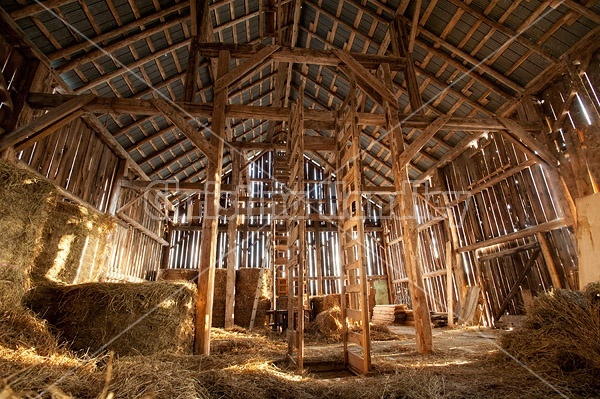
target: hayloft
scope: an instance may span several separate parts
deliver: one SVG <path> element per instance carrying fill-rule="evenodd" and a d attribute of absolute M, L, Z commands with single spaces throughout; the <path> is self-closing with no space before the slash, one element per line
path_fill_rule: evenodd
<path fill-rule="evenodd" d="M 592 0 L 524 0 L 510 1 L 414 0 L 153 0 L 0 0 L 0 325 L 0 397 L 182 397 L 511 397 L 594 396 L 600 394 L 599 223 L 600 79 L 600 4 Z M 510 385 L 519 379 L 526 388 Z"/>

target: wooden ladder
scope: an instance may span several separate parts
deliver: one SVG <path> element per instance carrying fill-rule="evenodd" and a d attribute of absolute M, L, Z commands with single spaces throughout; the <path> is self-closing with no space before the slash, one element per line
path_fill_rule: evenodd
<path fill-rule="evenodd" d="M 343 278 L 341 301 L 342 312 L 344 357 L 345 363 L 349 370 L 357 374 L 368 374 L 371 367 L 369 320 L 367 286 L 367 266 L 365 252 L 364 212 L 362 201 L 362 168 L 360 150 L 360 135 L 356 113 L 357 106 L 354 91 L 350 90 L 348 102 L 344 103 L 339 115 L 337 131 L 338 154 L 337 158 L 338 176 L 338 230 L 340 246 L 340 260 L 342 264 Z"/>
<path fill-rule="evenodd" d="M 292 105 L 292 111 L 290 117 L 288 139 L 289 169 L 290 173 L 288 183 L 289 191 L 286 204 L 288 215 L 287 223 L 288 237 L 288 266 L 287 270 L 288 286 L 288 328 L 287 332 L 288 346 L 288 358 L 297 365 L 298 369 L 302 370 L 304 366 L 304 318 L 305 310 L 309 308 L 306 279 L 307 279 L 306 266 L 306 205 L 304 175 L 304 144 L 303 111 L 302 100 Z"/>

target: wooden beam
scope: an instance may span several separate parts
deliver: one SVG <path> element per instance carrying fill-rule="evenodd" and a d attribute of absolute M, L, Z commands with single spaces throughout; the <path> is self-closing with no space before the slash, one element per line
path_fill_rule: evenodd
<path fill-rule="evenodd" d="M 593 10 L 581 4 L 574 0 L 563 0 L 562 3 L 573 10 L 597 24 L 600 24 L 600 15 Z"/>
<path fill-rule="evenodd" d="M 217 150 L 205 137 L 203 133 L 189 124 L 182 114 L 182 110 L 176 108 L 168 102 L 162 99 L 156 98 L 149 101 L 169 120 L 201 151 L 206 155 L 209 160 L 215 162 L 217 155 Z"/>
<path fill-rule="evenodd" d="M 128 33 L 136 29 L 144 29 L 146 24 L 156 20 L 164 18 L 170 14 L 182 10 L 188 6 L 188 4 L 184 2 L 169 7 L 123 25 L 115 29 L 109 30 L 97 36 L 90 38 L 91 42 L 86 40 L 61 49 L 49 54 L 48 58 L 53 61 L 63 58 L 75 53 L 106 41 Z M 163 29 L 168 22 L 166 21 L 162 23 Z M 185 24 L 185 18 L 178 20 Z M 147 32 L 148 28 L 142 31 Z M 120 46 L 123 46 L 122 41 Z"/>
<path fill-rule="evenodd" d="M 562 288 L 562 283 L 558 271 L 557 267 L 551 252 L 550 247 L 544 233 L 540 232 L 536 234 L 537 240 L 541 248 L 544 259 L 549 273 L 551 278 L 552 284 L 554 288 Z"/>
<path fill-rule="evenodd" d="M 341 61 L 345 63 L 350 70 L 354 73 L 358 84 L 362 86 L 366 85 L 371 89 L 377 92 L 381 97 L 383 101 L 387 101 L 394 109 L 398 109 L 398 103 L 394 94 L 378 79 L 370 72 L 361 65 L 357 60 L 353 58 L 351 54 L 342 50 L 334 49 L 333 52 Z"/>
<path fill-rule="evenodd" d="M 97 132 L 100 139 L 102 141 L 119 157 L 128 161 L 128 167 L 132 169 L 141 179 L 150 180 L 149 177 L 131 156 L 118 142 L 107 129 L 94 115 L 87 114 L 82 116 L 82 118 L 93 130 Z"/>
<path fill-rule="evenodd" d="M 396 202 L 393 206 L 396 211 L 402 226 L 404 245 L 404 262 L 407 275 L 409 279 L 409 290 L 412 302 L 415 325 L 417 349 L 419 353 L 427 354 L 433 352 L 433 344 L 431 322 L 427 301 L 425 294 L 422 272 L 419 256 L 418 229 L 414 212 L 414 204 L 413 193 L 409 190 L 410 182 L 407 165 L 402 165 L 398 162 L 404 149 L 404 143 L 402 131 L 397 115 L 393 107 L 386 103 L 385 107 L 388 118 L 388 130 L 390 134 L 390 150 L 392 154 L 392 170 L 394 178 L 394 183 L 396 190 L 400 195 L 396 196 Z M 383 80 L 387 86 L 392 87 L 392 81 L 391 72 L 388 66 L 382 64 Z"/>
<path fill-rule="evenodd" d="M 227 238 L 228 243 L 227 250 L 227 268 L 226 289 L 224 327 L 229 328 L 233 327 L 234 322 L 235 287 L 236 275 L 236 271 L 238 260 L 238 227 L 241 221 L 239 209 L 239 190 L 235 189 L 231 198 L 231 206 L 234 211 L 234 215 L 230 216 L 228 221 Z M 241 159 L 239 151 L 233 151 L 231 181 L 233 186 L 236 187 L 241 183 L 240 179 L 241 173 Z"/>
<path fill-rule="evenodd" d="M 0 151 L 3 151 L 9 147 L 28 141 L 35 139 L 39 134 L 53 125 L 58 123 L 62 120 L 74 114 L 84 106 L 93 100 L 93 96 L 83 96 L 80 98 L 74 98 L 57 107 L 38 118 L 32 121 L 26 125 L 4 135 L 0 140 Z"/>
<path fill-rule="evenodd" d="M 482 241 L 466 246 L 457 249 L 457 252 L 461 253 L 476 250 L 482 248 L 504 243 L 510 241 L 519 239 L 537 234 L 539 232 L 545 232 L 569 226 L 562 217 L 554 220 L 523 229 L 513 233 L 498 237 Z"/>
<path fill-rule="evenodd" d="M 415 7 L 412 18 L 411 24 L 411 28 L 408 40 L 408 49 L 407 47 L 408 53 L 412 54 L 418 29 L 420 10 L 422 2 L 421 0 L 415 0 Z"/>
<path fill-rule="evenodd" d="M 35 2 L 24 7 L 16 10 L 10 13 L 10 15 L 15 21 L 21 19 L 35 15 L 48 9 L 53 9 L 58 8 L 64 5 L 72 3 L 78 0 L 48 0 L 43 2 Z"/>
<path fill-rule="evenodd" d="M 505 126 L 510 133 L 527 147 L 539 158 L 552 167 L 558 167 L 558 162 L 554 155 L 549 152 L 546 148 L 519 125 L 519 123 L 511 119 L 505 118 L 498 118 L 499 122 Z"/>
<path fill-rule="evenodd" d="M 158 243 L 163 246 L 168 246 L 169 244 L 168 242 L 158 235 L 145 227 L 141 224 L 125 214 L 117 214 L 117 218 L 121 219 L 132 227 L 140 231 Z"/>
<path fill-rule="evenodd" d="M 486 255 L 477 257 L 480 262 L 481 262 L 500 258 L 513 255 L 523 251 L 540 248 L 540 244 L 538 242 L 534 242 L 534 243 L 522 245 L 517 247 L 504 250 Z"/>
<path fill-rule="evenodd" d="M 276 45 L 268 46 L 262 49 L 223 76 L 216 80 L 214 87 L 217 92 L 235 83 L 249 72 L 255 69 L 259 66 L 272 54 L 280 47 Z"/>
<path fill-rule="evenodd" d="M 422 131 L 420 136 L 415 139 L 400 155 L 399 159 L 397 161 L 402 169 L 403 168 L 408 165 L 411 160 L 423 147 L 440 129 L 444 127 L 445 123 L 450 119 L 450 115 L 443 115 L 438 118 Z"/>
<path fill-rule="evenodd" d="M 87 112 L 102 114 L 109 113 L 117 115 L 122 114 L 157 116 L 164 114 L 150 100 L 129 98 L 96 97 L 82 108 Z M 262 120 L 285 121 L 289 119 L 290 107 L 276 107 L 241 105 L 230 104 L 226 108 L 227 117 L 237 119 L 257 119 Z M 501 123 L 495 118 L 473 118 L 451 117 L 444 126 L 444 130 L 461 130 L 467 132 L 498 131 L 506 130 L 506 126 Z M 305 109 L 305 128 L 316 130 L 333 130 L 335 119 L 335 112 L 326 110 Z M 69 95 L 42 93 L 29 93 L 27 100 L 28 104 L 35 109 L 49 109 L 59 106 L 77 96 Z M 213 110 L 213 103 L 194 104 L 179 102 L 174 102 L 174 107 L 181 110 L 189 117 L 211 117 Z M 403 114 L 398 113 L 398 119 L 403 127 L 424 129 L 436 119 L 436 115 L 425 115 Z M 364 126 L 387 126 L 385 114 L 357 112 L 358 124 Z M 542 126 L 539 122 L 520 122 L 520 126 L 528 131 L 539 132 Z"/>
<path fill-rule="evenodd" d="M 518 291 L 519 288 L 527 276 L 527 275 L 535 263 L 536 260 L 541 251 L 538 247 L 533 253 L 527 262 L 522 271 L 515 282 L 512 286 L 509 292 L 499 308 L 494 315 L 495 322 L 498 322 L 504 311 L 512 299 Z"/>
<path fill-rule="evenodd" d="M 210 335 L 212 320 L 212 311 L 214 291 L 214 279 L 216 260 L 218 229 L 218 221 L 221 191 L 222 167 L 226 119 L 227 88 L 216 93 L 211 127 L 212 131 L 210 145 L 215 150 L 208 165 L 207 180 L 213 189 L 206 190 L 204 214 L 201 234 L 198 285 L 198 295 L 196 303 L 196 326 L 194 346 L 194 354 L 210 355 Z M 221 51 L 218 60 L 217 80 L 226 75 L 229 68 L 230 57 L 228 51 Z"/>
<path fill-rule="evenodd" d="M 274 62 L 282 62 L 315 65 L 333 66 L 336 67 L 344 62 L 333 52 L 336 50 L 323 50 L 294 47 L 280 45 L 277 51 L 271 54 L 270 57 Z M 199 54 L 204 57 L 214 57 L 222 48 L 230 51 L 232 58 L 251 58 L 259 52 L 270 46 L 260 45 L 216 43 L 199 43 Z M 397 56 L 366 54 L 354 52 L 347 52 L 339 50 L 351 57 L 359 63 L 365 68 L 371 70 L 376 70 L 381 63 L 389 63 L 392 70 L 396 71 L 403 70 L 406 64 L 405 58 Z"/>
<path fill-rule="evenodd" d="M 166 30 L 173 26 L 184 24 L 187 19 L 175 19 L 177 20 L 167 21 L 142 31 L 123 40 L 118 40 L 114 43 L 101 47 L 103 48 L 94 47 L 88 52 L 78 56 L 76 56 L 54 68 L 59 74 L 82 66 L 87 63 L 95 60 L 103 56 L 115 54 L 113 53 L 127 45 L 125 43 L 133 44 L 139 41 Z M 83 44 L 90 46 L 89 42 L 84 40 Z"/>

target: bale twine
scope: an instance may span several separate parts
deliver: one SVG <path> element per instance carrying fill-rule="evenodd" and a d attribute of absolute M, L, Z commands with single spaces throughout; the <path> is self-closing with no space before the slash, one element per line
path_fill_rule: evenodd
<path fill-rule="evenodd" d="M 38 286 L 26 296 L 26 304 L 37 313 L 48 321 L 59 333 L 62 340 L 70 344 L 72 349 L 94 353 L 98 351 L 111 350 L 121 355 L 143 354 L 149 355 L 161 352 L 190 353 L 192 348 L 195 287 L 189 283 L 173 282 L 150 282 L 148 283 L 90 283 L 68 286 L 52 284 Z"/>
<path fill-rule="evenodd" d="M 509 354 L 524 362 L 533 369 L 550 377 L 559 379 L 561 383 L 580 390 L 592 389 L 596 390 L 600 389 L 600 283 L 595 283 L 587 286 L 584 291 L 574 291 L 558 289 L 537 297 L 525 320 L 524 327 L 513 331 L 502 337 L 501 344 Z"/>

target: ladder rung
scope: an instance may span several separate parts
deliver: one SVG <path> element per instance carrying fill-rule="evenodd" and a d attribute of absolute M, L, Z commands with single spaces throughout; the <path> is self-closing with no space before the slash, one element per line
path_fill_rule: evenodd
<path fill-rule="evenodd" d="M 361 221 L 356 218 L 352 218 L 347 220 L 346 220 L 343 225 L 343 230 L 347 231 L 348 230 L 352 228 L 357 227 L 359 222 Z"/>
<path fill-rule="evenodd" d="M 358 260 L 350 262 L 344 266 L 345 270 L 354 270 L 359 268 L 361 264 L 362 263 Z"/>
<path fill-rule="evenodd" d="M 358 322 L 362 321 L 362 311 L 354 309 L 348 308 L 347 307 L 346 312 L 347 317 L 353 320 Z"/>
<path fill-rule="evenodd" d="M 347 335 L 347 340 L 352 343 L 362 346 L 363 345 L 362 334 L 361 334 L 354 332 L 348 332 Z"/>
<path fill-rule="evenodd" d="M 350 293 L 360 293 L 361 291 L 361 285 L 359 284 L 351 284 L 353 285 L 349 285 L 345 286 L 345 292 Z"/>

